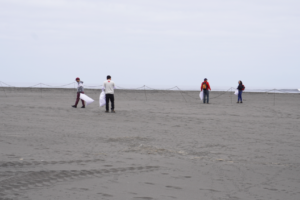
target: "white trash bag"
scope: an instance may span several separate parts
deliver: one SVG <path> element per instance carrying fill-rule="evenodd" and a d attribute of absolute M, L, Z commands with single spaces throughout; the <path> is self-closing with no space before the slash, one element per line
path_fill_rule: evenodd
<path fill-rule="evenodd" d="M 199 95 L 200 99 L 203 100 L 203 91 L 201 91 Z"/>
<path fill-rule="evenodd" d="M 103 106 L 106 105 L 106 96 L 104 91 L 103 91 L 100 93 L 99 102 L 101 108 Z"/>
<path fill-rule="evenodd" d="M 84 101 L 85 101 L 86 105 L 87 106 L 95 101 L 86 95 L 81 93 L 80 95 L 80 99 Z"/>
<path fill-rule="evenodd" d="M 236 89 L 234 95 L 238 95 L 239 92 L 238 89 Z"/>

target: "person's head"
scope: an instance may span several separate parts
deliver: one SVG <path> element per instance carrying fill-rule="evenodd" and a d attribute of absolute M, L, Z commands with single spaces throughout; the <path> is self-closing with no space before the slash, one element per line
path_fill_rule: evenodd
<path fill-rule="evenodd" d="M 111 80 L 111 76 L 109 74 L 107 77 L 107 80 Z"/>
<path fill-rule="evenodd" d="M 80 78 L 78 77 L 75 79 L 78 83 L 80 80 Z"/>
<path fill-rule="evenodd" d="M 242 84 L 242 81 L 241 80 L 237 83 Z"/>
<path fill-rule="evenodd" d="M 207 78 L 205 78 L 204 81 L 207 81 Z"/>

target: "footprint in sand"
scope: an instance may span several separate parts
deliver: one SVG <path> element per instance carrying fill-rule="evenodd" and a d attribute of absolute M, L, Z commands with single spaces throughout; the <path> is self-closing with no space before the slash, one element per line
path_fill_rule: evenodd
<path fill-rule="evenodd" d="M 154 185 L 156 185 L 154 183 L 146 182 L 145 183 L 145 184 Z"/>
<path fill-rule="evenodd" d="M 175 189 L 179 190 L 182 189 L 182 188 L 174 186 L 165 186 L 168 188 Z"/>

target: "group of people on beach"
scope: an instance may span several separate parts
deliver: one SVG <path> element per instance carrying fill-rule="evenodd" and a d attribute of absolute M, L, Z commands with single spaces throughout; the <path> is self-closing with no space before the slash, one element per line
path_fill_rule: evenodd
<path fill-rule="evenodd" d="M 205 103 L 209 104 L 209 90 L 211 90 L 209 82 L 208 83 L 207 78 L 205 78 L 201 85 L 201 92 L 203 92 L 203 101 L 204 105 Z M 242 93 L 245 89 L 245 87 L 242 82 L 241 80 L 237 83 L 239 84 L 237 88 L 238 92 L 238 99 L 237 103 L 243 103 L 242 98 Z"/>
<path fill-rule="evenodd" d="M 115 85 L 113 81 L 111 80 L 111 76 L 109 75 L 108 74 L 107 79 L 104 83 L 102 88 L 102 92 L 105 92 L 106 108 L 106 113 L 109 113 L 109 100 L 111 103 L 111 113 L 115 113 L 114 106 L 115 108 L 114 101 L 114 93 Z M 74 108 L 77 108 L 78 103 L 80 99 L 80 94 L 84 94 L 83 80 L 82 82 L 78 76 L 76 79 L 75 79 L 78 84 L 77 91 L 77 96 L 76 100 L 75 105 L 71 106 Z M 80 108 L 85 108 L 85 103 L 82 99 L 82 107 Z"/>
<path fill-rule="evenodd" d="M 108 74 L 107 79 L 104 83 L 102 88 L 102 92 L 105 92 L 106 108 L 106 113 L 109 113 L 109 100 L 111 103 L 111 112 L 115 114 L 114 95 L 115 83 L 111 80 L 111 76 L 109 75 Z M 211 90 L 211 88 L 207 78 L 205 78 L 201 85 L 201 92 L 203 92 L 203 101 L 204 105 L 205 103 L 209 104 L 209 90 Z M 83 80 L 82 82 L 78 76 L 75 80 L 78 84 L 77 91 L 77 96 L 75 104 L 71 107 L 76 108 L 80 99 L 80 94 L 84 94 Z M 242 98 L 242 92 L 244 91 L 245 87 L 242 82 L 243 81 L 239 81 L 238 84 L 239 84 L 237 88 L 238 92 L 238 99 L 237 103 L 243 103 Z M 82 99 L 82 107 L 80 108 L 85 108 L 85 103 Z"/>

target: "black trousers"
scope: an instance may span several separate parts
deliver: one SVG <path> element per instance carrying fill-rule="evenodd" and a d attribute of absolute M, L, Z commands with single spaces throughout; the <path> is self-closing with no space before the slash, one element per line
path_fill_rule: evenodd
<path fill-rule="evenodd" d="M 109 111 L 109 101 L 111 101 L 111 110 L 114 110 L 114 94 L 106 94 L 106 111 Z"/>

